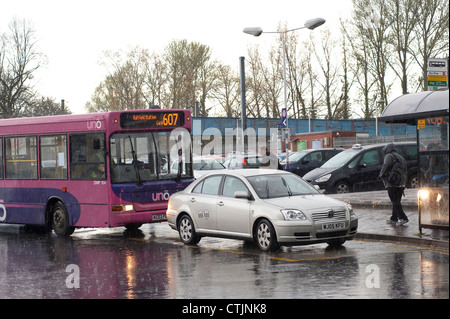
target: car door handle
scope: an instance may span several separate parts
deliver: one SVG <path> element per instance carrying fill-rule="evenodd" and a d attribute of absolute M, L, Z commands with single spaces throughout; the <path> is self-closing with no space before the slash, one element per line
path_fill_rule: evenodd
<path fill-rule="evenodd" d="M 219 201 L 217 204 L 217 205 L 222 206 L 224 206 L 224 202 L 223 201 Z"/>

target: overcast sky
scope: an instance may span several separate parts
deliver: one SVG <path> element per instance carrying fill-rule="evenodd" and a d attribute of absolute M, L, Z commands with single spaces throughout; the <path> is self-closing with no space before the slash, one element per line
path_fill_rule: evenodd
<path fill-rule="evenodd" d="M 128 50 L 133 47 L 138 46 L 160 54 L 169 42 L 175 39 L 185 39 L 202 43 L 211 47 L 214 58 L 238 69 L 240 56 L 246 56 L 248 46 L 256 43 L 273 45 L 276 40 L 275 36 L 269 34 L 256 38 L 242 33 L 243 27 L 260 26 L 266 31 L 275 31 L 280 22 L 286 22 L 290 28 L 301 27 L 307 19 L 321 17 L 327 20 L 326 24 L 330 29 L 338 28 L 339 17 L 348 18 L 352 7 L 351 0 L 228 0 L 166 0 L 162 1 L 144 0 L 19 0 L 10 1 L 6 0 L 1 4 L 0 17 L 0 34 L 5 33 L 10 23 L 14 18 L 25 19 L 31 22 L 36 34 L 40 51 L 47 56 L 48 64 L 36 74 L 36 87 L 41 95 L 53 97 L 58 101 L 64 98 L 73 113 L 85 113 L 84 107 L 97 86 L 105 77 L 106 71 L 99 63 L 105 50 Z M 297 31 L 300 40 L 308 37 L 308 32 L 316 32 L 305 29 Z"/>

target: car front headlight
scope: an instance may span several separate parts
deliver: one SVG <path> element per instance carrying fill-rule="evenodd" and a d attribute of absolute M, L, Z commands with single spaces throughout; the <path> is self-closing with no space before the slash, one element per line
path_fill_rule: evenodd
<path fill-rule="evenodd" d="M 306 220 L 306 215 L 305 217 L 304 213 L 299 210 L 293 209 L 282 209 L 281 212 L 286 220 Z"/>
<path fill-rule="evenodd" d="M 327 174 L 323 176 L 322 176 L 315 180 L 316 183 L 326 182 L 330 179 L 331 175 L 332 174 Z"/>
<path fill-rule="evenodd" d="M 349 212 L 351 217 L 352 216 L 356 216 L 356 215 L 353 210 L 352 206 L 349 204 L 347 204 L 347 209 Z"/>

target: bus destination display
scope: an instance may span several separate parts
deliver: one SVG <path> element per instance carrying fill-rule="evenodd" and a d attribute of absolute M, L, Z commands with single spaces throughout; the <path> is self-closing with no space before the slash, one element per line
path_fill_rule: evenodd
<path fill-rule="evenodd" d="M 125 113 L 120 114 L 120 124 L 121 128 L 126 129 L 156 128 L 165 128 L 182 127 L 184 124 L 184 113 L 175 111 L 164 111 L 162 112 L 147 112 Z"/>

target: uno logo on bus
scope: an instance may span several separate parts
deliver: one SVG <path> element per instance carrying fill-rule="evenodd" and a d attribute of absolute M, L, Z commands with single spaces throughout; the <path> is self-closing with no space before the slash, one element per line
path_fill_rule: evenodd
<path fill-rule="evenodd" d="M 157 193 L 152 193 L 152 200 L 155 201 L 168 201 L 170 196 L 169 192 L 167 191 L 163 192 Z"/>
<path fill-rule="evenodd" d="M 97 121 L 91 121 L 87 122 L 87 128 L 90 130 L 94 130 L 98 129 L 97 130 L 101 129 L 102 125 L 101 121 L 99 120 Z"/>
<path fill-rule="evenodd" d="M 6 207 L 2 204 L 0 204 L 0 222 L 2 222 L 6 220 Z"/>

